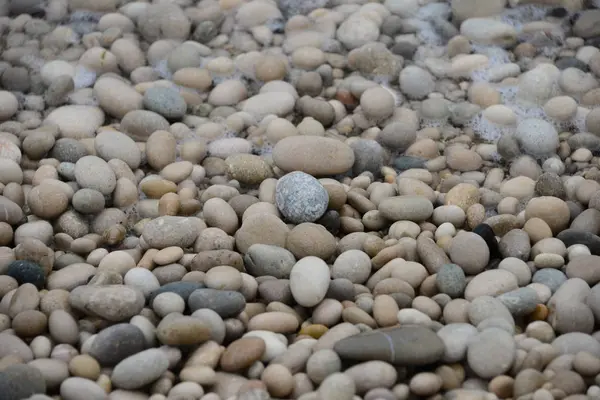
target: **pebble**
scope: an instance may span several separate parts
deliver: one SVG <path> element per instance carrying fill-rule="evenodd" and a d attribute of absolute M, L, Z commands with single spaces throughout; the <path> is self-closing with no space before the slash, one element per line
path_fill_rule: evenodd
<path fill-rule="evenodd" d="M 119 362 L 114 368 L 111 375 L 111 381 L 117 387 L 122 389 L 131 390 L 140 388 L 154 381 L 167 371 L 169 365 L 169 361 L 165 353 L 159 349 L 147 349 L 126 358 Z"/>
<path fill-rule="evenodd" d="M 326 211 L 329 201 L 329 196 L 327 192 L 320 182 L 313 177 L 303 172 L 297 171 L 286 175 L 278 180 L 275 190 L 275 202 L 282 215 L 291 222 L 297 224 L 305 222 L 313 222 L 319 219 Z"/>

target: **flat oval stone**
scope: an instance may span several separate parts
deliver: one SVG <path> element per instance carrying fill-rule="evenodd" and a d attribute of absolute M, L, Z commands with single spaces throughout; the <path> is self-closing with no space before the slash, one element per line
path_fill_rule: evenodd
<path fill-rule="evenodd" d="M 241 293 L 233 291 L 204 288 L 195 290 L 188 298 L 188 304 L 191 311 L 192 312 L 202 308 L 207 308 L 213 310 L 223 318 L 232 318 L 238 315 L 244 308 L 246 304 L 245 298 Z"/>
<path fill-rule="evenodd" d="M 169 361 L 164 351 L 157 349 L 148 349 L 125 359 L 115 366 L 111 375 L 111 380 L 115 387 L 130 390 L 138 389 L 158 379 L 169 368 Z"/>
<path fill-rule="evenodd" d="M 412 365 L 416 366 L 429 364 L 439 361 L 444 354 L 445 347 L 441 339 L 429 328 L 418 326 L 403 326 L 393 328 L 367 332 L 345 338 L 337 342 L 334 346 L 334 350 L 342 358 L 359 361 L 382 360 L 398 365 Z"/>
<path fill-rule="evenodd" d="M 407 195 L 403 196 L 396 196 L 384 199 L 379 204 L 378 209 L 383 217 L 391 221 L 402 221 L 406 220 L 416 222 L 421 222 L 430 218 L 433 213 L 434 207 L 430 200 L 422 196 Z"/>
<path fill-rule="evenodd" d="M 100 331 L 93 340 L 92 344 L 88 352 L 92 356 L 103 366 L 114 366 L 124 359 L 145 349 L 147 345 L 142 331 L 136 326 L 129 323 L 121 323 L 106 328 Z"/>
<path fill-rule="evenodd" d="M 126 320 L 138 314 L 143 308 L 145 304 L 145 298 L 142 292 L 133 288 L 121 285 L 108 285 L 104 286 L 81 286 L 74 289 L 69 296 L 69 302 L 72 307 L 86 314 L 102 318 L 109 321 L 118 322 Z"/>
<path fill-rule="evenodd" d="M 278 142 L 274 148 L 272 154 L 275 165 L 283 170 L 288 172 L 295 171 L 301 171 L 317 177 L 335 175 L 344 173 L 351 169 L 355 160 L 354 153 L 351 147 L 341 141 L 329 138 L 316 136 L 292 136 L 283 139 Z"/>
<path fill-rule="evenodd" d="M 201 319 L 190 316 L 176 316 L 172 318 L 164 318 L 159 324 L 156 329 L 156 334 L 161 343 L 171 346 L 194 345 L 202 343 L 210 339 L 211 335 L 210 329 L 204 323 Z"/>

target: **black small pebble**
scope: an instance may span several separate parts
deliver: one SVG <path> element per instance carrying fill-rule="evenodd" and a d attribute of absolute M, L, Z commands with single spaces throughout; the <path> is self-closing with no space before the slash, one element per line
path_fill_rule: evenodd
<path fill-rule="evenodd" d="M 490 253 L 490 260 L 498 258 L 502 258 L 499 251 L 498 243 L 495 237 L 495 234 L 493 230 L 488 224 L 483 223 L 476 226 L 472 231 L 477 234 L 483 238 L 487 245 L 489 249 Z"/>
<path fill-rule="evenodd" d="M 34 285 L 39 289 L 43 289 L 45 282 L 45 274 L 41 266 L 32 261 L 24 260 L 18 260 L 12 262 L 8 265 L 7 274 L 17 280 L 20 286 L 21 284 L 30 283 Z"/>
<path fill-rule="evenodd" d="M 559 18 L 563 18 L 567 16 L 568 14 L 568 10 L 563 7 L 557 7 L 548 11 L 547 15 L 550 17 Z"/>

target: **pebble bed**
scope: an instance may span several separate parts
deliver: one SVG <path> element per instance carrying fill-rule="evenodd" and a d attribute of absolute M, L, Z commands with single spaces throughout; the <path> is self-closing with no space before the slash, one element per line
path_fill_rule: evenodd
<path fill-rule="evenodd" d="M 600 400 L 600 233 L 600 8 L 600 1 L 567 0 L 0 0 L 0 400 L 417 400 Z"/>

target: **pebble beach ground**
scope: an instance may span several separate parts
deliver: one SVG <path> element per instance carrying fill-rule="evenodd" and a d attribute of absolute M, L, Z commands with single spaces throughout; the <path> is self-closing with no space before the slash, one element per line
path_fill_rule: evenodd
<path fill-rule="evenodd" d="M 600 249 L 600 8 L 600 1 L 566 0 L 0 0 L 0 400 L 67 400 L 387 400 L 600 399 Z"/>

